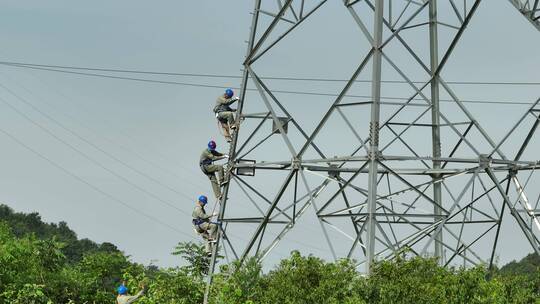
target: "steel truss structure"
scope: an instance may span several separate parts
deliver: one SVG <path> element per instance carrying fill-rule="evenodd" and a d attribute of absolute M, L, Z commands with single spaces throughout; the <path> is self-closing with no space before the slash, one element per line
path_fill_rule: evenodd
<path fill-rule="evenodd" d="M 540 31 L 540 0 L 510 0 L 511 3 L 520 11 L 522 15 L 526 18 Z"/>
<path fill-rule="evenodd" d="M 351 64 L 350 78 L 336 92 L 324 97 L 327 105 L 295 115 L 295 95 L 281 95 L 272 90 L 270 81 L 260 75 L 257 63 L 273 56 L 272 50 L 296 33 L 329 4 L 328 0 L 289 0 L 267 1 L 255 0 L 247 54 L 245 59 L 237 121 L 242 123 L 231 144 L 228 179 L 220 205 L 220 236 L 213 257 L 221 247 L 224 253 L 242 261 L 249 256 L 264 258 L 303 221 L 311 220 L 310 237 L 301 240 L 305 243 L 325 244 L 334 258 L 353 258 L 369 273 L 373 261 L 392 258 L 404 250 L 415 255 L 435 255 L 444 266 L 461 261 L 466 265 L 493 264 L 504 217 L 508 218 L 536 252 L 540 254 L 540 221 L 538 180 L 535 173 L 540 167 L 540 161 L 524 159 L 535 154 L 530 148 L 540 121 L 540 99 L 535 101 L 505 133 L 491 131 L 483 126 L 442 75 L 455 49 L 479 7 L 481 0 L 355 0 L 344 0 L 341 5 L 357 26 L 359 39 L 367 40 L 364 56 Z M 401 97 L 390 97 L 382 74 L 399 76 Z M 423 29 L 423 45 L 409 40 L 407 32 Z M 217 261 L 212 258 L 205 304 Z M 240 225 L 243 237 L 235 241 L 229 232 Z M 359 85 L 369 92 L 366 96 L 351 95 Z M 439 12 L 452 13 L 452 21 L 439 20 Z M 406 65 L 394 57 L 396 50 L 408 58 Z M 528 16 L 537 21 L 537 0 Z M 419 72 L 426 81 L 417 82 Z M 251 82 L 256 93 L 247 89 Z M 351 145 L 339 145 L 343 140 Z M 361 76 L 369 81 L 360 81 Z"/>

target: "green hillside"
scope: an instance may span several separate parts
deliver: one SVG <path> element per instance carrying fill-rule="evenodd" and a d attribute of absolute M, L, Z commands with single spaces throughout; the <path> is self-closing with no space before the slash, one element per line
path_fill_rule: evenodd
<path fill-rule="evenodd" d="M 68 227 L 67 223 L 63 221 L 56 224 L 43 222 L 39 214 L 34 212 L 27 214 L 17 212 L 5 205 L 0 205 L 0 221 L 7 223 L 15 237 L 22 237 L 29 234 L 33 234 L 38 238 L 43 240 L 54 239 L 63 243 L 62 252 L 70 263 L 75 263 L 80 261 L 85 253 L 96 252 L 119 252 L 118 248 L 114 245 L 110 243 L 106 243 L 98 244 L 88 239 L 78 239 L 77 234 Z"/>

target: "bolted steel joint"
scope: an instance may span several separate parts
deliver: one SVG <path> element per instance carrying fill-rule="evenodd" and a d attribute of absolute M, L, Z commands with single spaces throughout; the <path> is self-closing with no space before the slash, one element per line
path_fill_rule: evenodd
<path fill-rule="evenodd" d="M 483 169 L 490 167 L 491 163 L 492 160 L 490 156 L 486 154 L 480 154 L 479 157 L 479 167 Z"/>
<path fill-rule="evenodd" d="M 370 142 L 371 146 L 378 146 L 379 144 L 379 121 L 373 122 L 374 121 L 370 122 L 370 132 L 371 136 L 370 137 Z"/>
<path fill-rule="evenodd" d="M 340 176 L 340 173 L 338 169 L 338 165 L 334 164 L 332 164 L 329 166 L 328 175 L 330 177 L 336 179 Z"/>
<path fill-rule="evenodd" d="M 510 177 L 514 177 L 516 176 L 518 172 L 518 168 L 516 167 L 514 167 L 509 170 L 509 175 Z"/>
<path fill-rule="evenodd" d="M 301 168 L 301 159 L 297 158 L 293 158 L 291 162 L 291 165 L 293 169 L 298 170 Z"/>

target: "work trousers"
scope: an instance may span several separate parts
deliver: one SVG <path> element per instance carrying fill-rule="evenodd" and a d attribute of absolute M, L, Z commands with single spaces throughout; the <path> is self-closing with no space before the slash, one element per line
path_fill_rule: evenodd
<path fill-rule="evenodd" d="M 210 238 L 215 240 L 217 237 L 217 231 L 218 227 L 217 225 L 213 223 L 206 222 L 199 225 L 199 228 L 207 232 Z M 212 244 L 208 241 L 210 240 L 206 240 L 206 243 L 205 248 L 206 252 L 211 252 L 212 250 Z"/>
<path fill-rule="evenodd" d="M 228 111 L 224 111 L 217 113 L 217 119 L 221 122 L 226 123 L 230 125 L 233 125 L 234 123 L 234 112 Z"/>
<path fill-rule="evenodd" d="M 221 195 L 221 191 L 220 182 L 222 182 L 224 178 L 224 170 L 222 165 L 217 165 L 211 164 L 213 165 L 208 165 L 204 167 L 206 175 L 207 175 L 210 180 L 212 187 L 214 193 L 217 200 Z M 217 176 L 216 178 L 216 174 L 217 172 Z"/>

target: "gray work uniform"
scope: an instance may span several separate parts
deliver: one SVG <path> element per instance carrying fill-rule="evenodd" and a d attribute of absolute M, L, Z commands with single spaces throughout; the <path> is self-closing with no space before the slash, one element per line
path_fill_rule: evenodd
<path fill-rule="evenodd" d="M 142 289 L 140 292 L 133 296 L 123 295 L 118 295 L 117 300 L 116 298 L 117 304 L 129 304 L 133 303 L 143 295 L 144 291 Z"/>
<path fill-rule="evenodd" d="M 202 234 L 204 233 L 208 233 L 208 236 L 213 239 L 216 239 L 217 235 L 217 230 L 218 228 L 216 224 L 210 222 L 212 215 L 207 215 L 205 210 L 203 206 L 197 205 L 192 213 L 193 221 L 194 226 L 198 233 Z M 206 252 L 211 252 L 211 244 L 207 241 L 206 248 Z"/>
<path fill-rule="evenodd" d="M 216 113 L 216 117 L 220 122 L 229 124 L 230 125 L 234 124 L 234 112 L 235 110 L 230 107 L 230 105 L 238 100 L 238 98 L 225 98 L 225 96 L 219 96 L 216 101 L 216 104 L 214 108 L 214 113 Z"/>
<path fill-rule="evenodd" d="M 209 178 L 216 198 L 220 198 L 221 194 L 220 182 L 223 181 L 224 175 L 224 170 L 222 165 L 216 165 L 212 163 L 217 160 L 223 159 L 223 154 L 216 151 L 210 151 L 209 149 L 205 149 L 201 154 L 200 159 L 200 167 L 203 173 Z M 216 178 L 216 172 L 219 175 Z"/>

